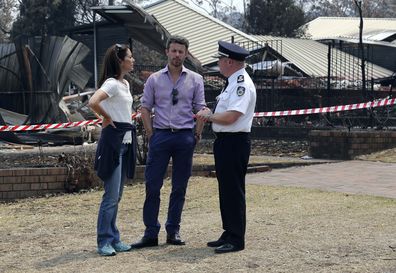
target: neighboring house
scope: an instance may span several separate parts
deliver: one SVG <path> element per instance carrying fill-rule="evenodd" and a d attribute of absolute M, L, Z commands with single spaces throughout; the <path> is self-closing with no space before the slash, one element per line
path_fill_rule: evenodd
<path fill-rule="evenodd" d="M 203 66 L 210 67 L 216 67 L 216 59 L 211 57 L 217 50 L 217 41 L 222 40 L 233 41 L 241 44 L 249 50 L 262 53 L 261 58 L 266 57 L 269 50 L 273 58 L 269 61 L 274 61 L 274 55 L 280 61 L 289 65 L 289 67 L 305 76 L 314 77 L 328 77 L 328 47 L 318 42 L 308 39 L 285 38 L 269 36 L 260 36 L 250 35 L 236 29 L 231 26 L 196 9 L 185 1 L 181 0 L 162 0 L 145 7 L 145 10 L 156 18 L 161 25 L 172 35 L 177 34 L 182 35 L 188 38 L 190 42 L 190 50 L 193 56 L 201 62 Z M 391 75 L 392 71 L 373 64 L 367 64 L 371 67 L 372 73 L 372 78 L 383 78 Z M 352 64 L 359 64 L 359 59 L 352 56 L 346 58 L 344 54 L 338 54 L 336 49 L 333 62 L 338 64 L 342 63 L 344 59 L 350 59 Z M 357 79 L 359 72 L 358 66 L 353 69 L 344 69 L 345 77 L 351 79 Z M 260 61 L 267 61 L 264 58 Z"/>
<path fill-rule="evenodd" d="M 396 70 L 396 18 L 363 18 L 363 29 L 362 38 L 363 42 L 370 52 L 368 55 L 368 60 L 376 64 L 395 72 Z M 319 17 L 304 25 L 305 31 L 305 36 L 310 39 L 326 43 L 330 42 L 333 43 L 342 50 L 349 50 L 347 49 L 354 46 L 356 47 L 359 42 L 359 34 L 360 18 L 356 17 Z"/>

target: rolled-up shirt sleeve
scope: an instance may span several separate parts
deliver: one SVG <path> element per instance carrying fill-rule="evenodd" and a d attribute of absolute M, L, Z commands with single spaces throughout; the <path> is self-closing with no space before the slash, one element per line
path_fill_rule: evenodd
<path fill-rule="evenodd" d="M 147 80 L 144 86 L 143 95 L 141 98 L 141 107 L 143 107 L 151 111 L 154 105 L 154 92 L 153 79 L 151 75 Z"/>
<path fill-rule="evenodd" d="M 204 85 L 203 78 L 202 76 L 198 76 L 196 79 L 196 87 L 194 91 L 195 92 L 193 100 L 193 107 L 195 112 L 197 112 L 201 110 L 206 106 L 204 90 Z"/>

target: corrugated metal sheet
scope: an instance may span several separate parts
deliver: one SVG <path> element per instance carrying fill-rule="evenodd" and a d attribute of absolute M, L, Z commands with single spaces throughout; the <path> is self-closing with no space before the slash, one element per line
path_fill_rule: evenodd
<path fill-rule="evenodd" d="M 217 40 L 230 40 L 233 35 L 236 42 L 254 41 L 254 38 L 222 22 L 195 9 L 182 0 L 166 0 L 154 4 L 146 8 L 146 11 L 151 14 L 173 35 L 182 35 L 189 39 L 190 43 L 190 53 L 204 65 L 215 62 L 217 60 L 211 57 L 213 55 L 217 52 Z"/>
<path fill-rule="evenodd" d="M 308 75 L 311 76 L 327 76 L 327 52 L 328 50 L 326 45 L 310 40 L 287 38 L 283 38 L 268 36 L 254 36 L 262 42 L 274 40 L 281 40 L 281 53 L 283 57 L 294 64 Z"/>
<path fill-rule="evenodd" d="M 359 29 L 360 19 L 357 17 L 318 17 L 305 25 L 307 38 L 318 40 L 338 37 L 349 38 L 359 38 Z M 396 18 L 363 18 L 363 37 L 366 39 L 376 41 L 384 41 L 388 36 L 382 36 L 383 33 L 394 33 L 396 30 Z"/>
<path fill-rule="evenodd" d="M 169 34 L 153 17 L 148 15 L 144 10 L 137 6 L 133 5 L 121 5 L 117 6 L 101 6 L 91 7 L 92 10 L 99 14 L 108 21 L 115 24 L 124 24 L 129 33 L 130 37 L 150 46 L 159 51 L 163 50 L 166 41 Z"/>
<path fill-rule="evenodd" d="M 155 50 L 161 54 L 164 54 L 167 40 L 170 35 L 167 29 L 166 29 L 158 22 L 156 18 L 152 16 L 144 10 L 137 6 L 130 4 L 115 6 L 104 6 L 92 7 L 91 9 L 98 13 L 110 23 L 108 26 L 112 28 L 108 31 L 112 31 L 118 25 L 122 25 L 127 32 L 127 36 Z M 202 71 L 201 63 L 191 55 L 188 55 L 185 63 L 186 67 L 198 72 Z M 102 39 L 99 37 L 105 37 L 109 38 L 109 34 L 108 33 L 98 36 L 98 39 Z M 102 27 L 97 27 L 98 33 L 104 31 Z M 120 38 L 116 37 L 114 38 L 118 39 Z"/>
<path fill-rule="evenodd" d="M 328 46 L 324 44 L 308 39 L 286 38 L 267 36 L 255 36 L 256 39 L 262 42 L 274 40 L 280 40 L 282 43 L 281 53 L 284 58 L 291 62 L 307 74 L 307 75 L 317 77 L 327 77 L 328 53 Z M 344 71 L 344 77 L 348 79 L 355 79 L 360 78 L 360 71 L 358 67 L 360 59 L 351 55 L 344 53 L 337 49 L 333 49 L 333 63 L 336 63 L 340 65 L 339 69 Z M 368 62 L 367 66 L 372 68 L 373 73 L 371 76 L 374 78 L 383 78 L 391 75 L 392 71 L 386 69 Z M 352 63 L 356 64 L 356 69 L 348 69 L 346 66 Z M 348 58 L 348 62 L 344 61 Z"/>
<path fill-rule="evenodd" d="M 1 43 L 0 46 L 0 93 L 11 92 L 19 90 L 23 90 L 19 79 L 19 66 L 14 44 L 8 43 Z"/>
<path fill-rule="evenodd" d="M 230 40 L 233 35 L 236 43 L 258 42 L 273 41 L 279 40 L 282 41 L 282 48 L 272 48 L 300 69 L 307 75 L 317 77 L 327 77 L 327 54 L 328 50 L 327 46 L 315 41 L 307 39 L 301 39 L 285 38 L 266 36 L 255 36 L 246 34 L 218 20 L 195 9 L 182 0 L 165 0 L 147 7 L 146 11 L 151 14 L 173 35 L 182 35 L 189 39 L 190 43 L 190 50 L 193 56 L 200 60 L 203 65 L 207 65 L 215 63 L 218 60 L 211 57 L 217 50 L 217 40 Z M 393 72 L 374 65 L 374 77 L 385 77 L 390 76 Z M 353 75 L 347 75 L 348 77 Z"/>
<path fill-rule="evenodd" d="M 91 75 L 81 64 L 84 58 L 88 55 L 89 51 L 88 47 L 66 36 L 63 40 L 61 51 L 59 53 L 58 61 L 56 64 L 55 72 L 51 75 L 56 79 L 51 81 L 52 85 L 51 90 L 57 90 L 57 85 L 62 89 L 58 90 L 59 92 L 60 98 L 58 98 L 58 102 L 64 95 L 71 81 L 75 80 L 74 83 L 78 85 L 82 90 L 88 81 L 88 80 Z"/>
<path fill-rule="evenodd" d="M 59 120 L 58 117 L 62 118 L 57 105 L 68 88 L 72 81 L 81 88 L 84 88 L 91 74 L 81 65 L 82 60 L 87 56 L 89 49 L 84 45 L 67 37 L 45 36 L 47 37 L 32 37 L 28 39 L 19 39 L 13 44 L 0 46 L 0 49 L 6 48 L 7 50 L 1 51 L 3 58 L 0 62 L 2 68 L 0 71 L 0 107 L 20 113 L 29 114 L 30 122 L 38 122 L 42 119 L 51 120 Z M 8 71 L 13 71 L 17 74 L 15 76 Z"/>

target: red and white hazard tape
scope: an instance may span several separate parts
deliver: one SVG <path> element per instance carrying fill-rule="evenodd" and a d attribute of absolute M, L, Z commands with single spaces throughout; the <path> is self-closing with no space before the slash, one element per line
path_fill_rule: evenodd
<path fill-rule="evenodd" d="M 304 115 L 337 112 L 348 111 L 360 109 L 374 108 L 388 106 L 396 104 L 396 98 L 392 99 L 382 99 L 364 103 L 354 104 L 335 106 L 316 108 L 307 109 L 293 110 L 289 110 L 269 112 L 265 112 L 255 113 L 254 117 L 258 118 L 259 117 L 276 117 L 285 116 Z"/>
<path fill-rule="evenodd" d="M 396 98 L 391 99 L 382 99 L 374 101 L 362 103 L 336 106 L 316 108 L 295 110 L 291 110 L 268 112 L 259 112 L 254 114 L 254 118 L 263 117 L 278 117 L 285 116 L 304 115 L 348 111 L 361 109 L 374 108 L 395 105 L 396 103 Z M 100 123 L 103 121 L 100 119 L 93 120 L 87 120 L 75 122 L 62 123 L 50 124 L 28 125 L 0 125 L 0 132 L 11 131 L 13 132 L 18 131 L 34 131 L 52 129 L 56 129 L 69 128 L 90 125 L 95 125 Z M 134 113 L 132 116 L 133 119 L 140 117 L 140 113 Z"/>
<path fill-rule="evenodd" d="M 87 120 L 75 122 L 62 123 L 50 124 L 27 125 L 18 125 L 0 126 L 0 132 L 3 131 L 34 131 L 52 129 L 70 128 L 75 127 L 90 125 L 94 125 L 100 123 L 101 123 L 102 119 L 97 119 L 95 120 Z"/>

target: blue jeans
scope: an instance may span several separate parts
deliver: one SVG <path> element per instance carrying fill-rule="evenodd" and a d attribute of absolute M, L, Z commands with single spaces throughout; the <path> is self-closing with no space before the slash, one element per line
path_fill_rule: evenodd
<path fill-rule="evenodd" d="M 126 179 L 126 168 L 123 164 L 123 160 L 126 156 L 127 151 L 127 147 L 126 143 L 121 145 L 120 153 L 119 164 L 112 174 L 110 178 L 104 181 L 104 192 L 100 206 L 97 224 L 97 243 L 99 248 L 104 246 L 107 243 L 114 245 L 120 241 L 120 236 L 119 231 L 116 225 L 116 221 L 118 209 L 118 204 L 120 201 L 122 196 L 124 183 Z"/>
<path fill-rule="evenodd" d="M 145 170 L 146 190 L 146 197 L 143 209 L 143 220 L 146 227 L 144 236 L 151 238 L 157 238 L 161 226 L 158 221 L 158 217 L 160 205 L 160 191 L 162 187 L 164 176 L 166 172 L 170 158 L 172 158 L 172 190 L 170 195 L 167 219 L 165 227 L 168 234 L 173 234 L 179 231 L 182 211 L 185 199 L 185 195 L 188 181 L 192 170 L 192 159 L 195 146 L 195 139 L 192 130 L 188 130 L 176 132 L 157 130 L 151 138 L 150 143 L 147 162 Z"/>

